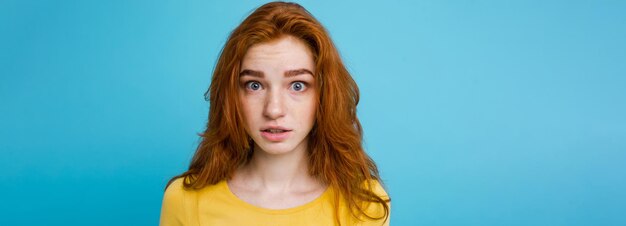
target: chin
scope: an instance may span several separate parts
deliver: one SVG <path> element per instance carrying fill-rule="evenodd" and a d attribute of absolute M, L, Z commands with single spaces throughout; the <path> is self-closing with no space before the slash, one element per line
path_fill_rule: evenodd
<path fill-rule="evenodd" d="M 261 151 L 268 154 L 277 155 L 292 153 L 302 149 L 302 150 L 306 151 L 306 139 L 299 142 L 292 140 L 288 140 L 281 142 L 269 142 L 261 138 L 260 142 L 255 142 L 255 151 Z M 304 145 L 304 148 L 300 147 Z"/>
<path fill-rule="evenodd" d="M 274 144 L 267 144 L 257 145 L 258 151 L 260 151 L 264 152 L 268 154 L 277 155 L 289 153 L 294 151 L 296 148 L 295 146 L 291 145 L 276 143 L 272 143 Z"/>

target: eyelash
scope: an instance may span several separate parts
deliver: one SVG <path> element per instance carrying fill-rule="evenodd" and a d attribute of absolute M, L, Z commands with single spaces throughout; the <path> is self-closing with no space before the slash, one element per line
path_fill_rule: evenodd
<path fill-rule="evenodd" d="M 300 89 L 303 89 L 299 91 L 293 90 L 297 92 L 302 92 L 306 91 L 307 87 L 308 89 L 308 84 L 306 82 L 302 81 L 295 81 L 290 84 L 290 88 L 293 88 L 294 86 L 294 84 L 298 83 L 302 84 L 302 88 Z"/>
<path fill-rule="evenodd" d="M 257 84 L 259 85 L 259 89 L 263 87 L 261 83 L 257 81 L 248 81 L 244 83 L 244 85 L 247 90 L 255 91 L 257 90 L 253 90 L 251 87 L 251 85 L 256 83 Z"/>
<path fill-rule="evenodd" d="M 263 87 L 263 86 L 260 82 L 253 80 L 252 81 L 248 81 L 244 83 L 244 86 L 247 90 L 252 91 L 258 91 L 256 90 L 251 88 L 251 85 L 256 84 L 260 85 L 259 86 L 258 89 L 264 88 Z M 307 91 L 305 90 L 309 88 L 308 86 L 310 85 L 306 82 L 302 81 L 295 81 L 291 83 L 290 84 L 290 89 L 292 89 L 294 85 L 294 84 L 298 83 L 302 84 L 302 90 L 299 91 L 295 90 L 294 91 L 298 92 L 302 92 Z"/>

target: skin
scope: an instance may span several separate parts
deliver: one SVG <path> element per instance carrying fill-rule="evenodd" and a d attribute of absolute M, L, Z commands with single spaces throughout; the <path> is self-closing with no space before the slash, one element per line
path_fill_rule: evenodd
<path fill-rule="evenodd" d="M 242 102 L 246 131 L 254 141 L 254 151 L 251 161 L 237 170 L 228 184 L 231 191 L 242 200 L 259 207 L 274 209 L 285 209 L 305 204 L 320 196 L 327 187 L 308 174 L 307 143 L 309 134 L 315 122 L 316 100 L 318 96 L 315 89 L 315 65 L 311 51 L 302 41 L 291 36 L 285 36 L 273 41 L 252 46 L 243 58 L 239 80 L 239 97 Z M 279 127 L 289 130 L 285 138 L 277 141 L 263 136 L 264 128 Z"/>

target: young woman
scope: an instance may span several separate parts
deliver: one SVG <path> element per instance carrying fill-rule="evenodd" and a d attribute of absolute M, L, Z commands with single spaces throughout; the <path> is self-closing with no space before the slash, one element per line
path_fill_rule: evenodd
<path fill-rule="evenodd" d="M 389 225 L 390 199 L 382 187 L 376 165 L 363 150 L 361 127 L 355 110 L 359 99 L 358 87 L 344 66 L 328 34 L 319 22 L 300 5 L 293 3 L 274 2 L 261 6 L 243 21 L 231 34 L 223 49 L 214 71 L 211 85 L 206 95 L 211 102 L 207 128 L 187 171 L 171 180 L 165 192 L 161 215 L 161 225 L 169 226 L 174 225 Z"/>

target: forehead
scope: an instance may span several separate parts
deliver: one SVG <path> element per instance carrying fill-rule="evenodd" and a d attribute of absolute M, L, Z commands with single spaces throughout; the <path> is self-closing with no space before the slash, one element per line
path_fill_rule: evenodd
<path fill-rule="evenodd" d="M 248 69 L 259 70 L 285 70 L 303 68 L 313 71 L 314 65 L 313 54 L 305 43 L 301 40 L 291 36 L 284 36 L 279 39 L 254 45 L 248 49 L 242 61 L 242 70 Z"/>

